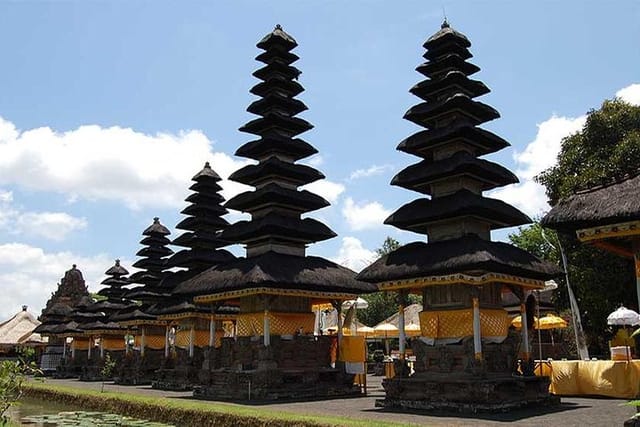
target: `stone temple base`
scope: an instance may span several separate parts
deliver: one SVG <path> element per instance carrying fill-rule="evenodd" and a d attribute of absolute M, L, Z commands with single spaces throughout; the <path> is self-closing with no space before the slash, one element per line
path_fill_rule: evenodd
<path fill-rule="evenodd" d="M 433 376 L 429 378 L 412 377 L 384 379 L 383 384 L 386 394 L 385 399 L 377 400 L 376 406 L 385 408 L 436 411 L 446 411 L 467 413 L 488 412 L 503 412 L 531 406 L 547 406 L 559 404 L 561 398 L 549 394 L 548 390 L 550 382 L 548 377 L 503 376 L 484 378 L 458 378 L 450 376 Z"/>
<path fill-rule="evenodd" d="M 262 343 L 262 338 L 240 337 L 236 339 L 223 338 L 221 347 L 206 350 L 202 369 L 199 375 L 199 385 L 194 387 L 194 397 L 213 400 L 254 400 L 259 401 L 320 399 L 339 396 L 350 396 L 360 394 L 360 388 L 353 385 L 354 375 L 346 373 L 343 365 L 338 362 L 336 368 L 330 368 L 331 337 L 298 336 L 285 340 L 278 336 L 271 335 L 271 346 L 265 347 Z"/>
<path fill-rule="evenodd" d="M 344 374 L 340 369 L 329 368 L 317 370 L 285 370 L 274 368 L 276 369 L 262 369 L 246 371 L 238 371 L 223 369 L 211 372 L 211 379 L 209 384 L 194 387 L 194 397 L 203 399 L 218 400 L 253 400 L 260 401 L 285 400 L 299 400 L 360 395 L 360 388 L 353 384 L 353 375 Z"/>

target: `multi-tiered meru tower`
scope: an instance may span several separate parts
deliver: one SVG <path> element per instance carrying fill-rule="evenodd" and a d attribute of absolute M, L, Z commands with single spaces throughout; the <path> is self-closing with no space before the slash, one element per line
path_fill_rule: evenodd
<path fill-rule="evenodd" d="M 428 78 L 415 85 L 410 92 L 425 101 L 407 110 L 404 118 L 426 129 L 411 136 L 400 143 L 399 150 L 421 157 L 422 161 L 404 169 L 393 178 L 392 184 L 428 195 L 400 207 L 384 223 L 428 236 L 428 242 L 410 243 L 382 258 L 361 272 L 358 279 L 377 283 L 380 289 L 398 291 L 402 302 L 408 292 L 422 294 L 424 308 L 420 315 L 421 337 L 411 344 L 416 358 L 414 375 L 402 368 L 396 378 L 385 381 L 386 399 L 379 404 L 390 407 L 469 410 L 500 410 L 549 400 L 547 378 L 528 376 L 529 356 L 526 327 L 522 337 L 510 335 L 508 314 L 501 306 L 501 293 L 511 291 L 520 297 L 524 315 L 524 300 L 530 290 L 543 288 L 544 282 L 558 273 L 556 268 L 509 244 L 491 241 L 491 230 L 532 222 L 524 213 L 501 201 L 483 196 L 482 192 L 517 182 L 517 177 L 498 164 L 477 158 L 509 146 L 502 138 L 477 126 L 499 117 L 498 112 L 489 106 L 473 99 L 490 91 L 483 83 L 468 77 L 480 69 L 467 61 L 471 57 L 469 40 L 446 23 L 424 43 L 426 62 L 416 69 Z M 515 376 L 519 353 L 524 362 L 520 365 L 526 375 Z"/>
<path fill-rule="evenodd" d="M 311 145 L 296 136 L 312 128 L 307 121 L 295 116 L 308 108 L 295 97 L 304 90 L 298 81 L 300 71 L 291 64 L 299 58 L 290 51 L 298 45 L 294 39 L 278 26 L 256 45 L 265 51 L 255 58 L 266 65 L 252 74 L 261 80 L 250 92 L 260 97 L 248 107 L 248 111 L 260 116 L 239 129 L 259 137 L 237 149 L 236 155 L 256 160 L 257 164 L 245 166 L 230 176 L 231 180 L 252 186 L 254 190 L 237 195 L 226 203 L 227 208 L 250 213 L 251 219 L 238 222 L 223 230 L 221 238 L 232 243 L 240 243 L 246 245 L 246 257 L 211 269 L 178 286 L 177 292 L 196 295 L 196 303 L 218 305 L 235 301 L 240 309 L 237 319 L 237 339 L 224 339 L 211 365 L 210 374 L 194 392 L 200 397 L 254 399 L 305 398 L 360 392 L 353 385 L 353 375 L 347 375 L 342 364 L 331 368 L 330 354 L 332 338 L 327 336 L 314 337 L 315 319 L 313 304 L 332 303 L 340 307 L 340 302 L 374 290 L 375 286 L 356 281 L 354 272 L 322 258 L 305 255 L 306 245 L 334 237 L 335 233 L 319 221 L 301 215 L 328 206 L 328 201 L 300 187 L 325 177 L 317 169 L 296 162 L 317 152 Z M 246 393 L 250 382 L 251 394 Z"/>

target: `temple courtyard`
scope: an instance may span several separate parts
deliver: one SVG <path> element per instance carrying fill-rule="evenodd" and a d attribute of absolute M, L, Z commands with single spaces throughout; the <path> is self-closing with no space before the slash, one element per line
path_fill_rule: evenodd
<path fill-rule="evenodd" d="M 409 425 L 486 426 L 497 426 L 507 424 L 521 426 L 599 426 L 620 425 L 635 413 L 635 408 L 625 405 L 626 400 L 620 399 L 573 397 L 563 397 L 561 405 L 555 407 L 513 411 L 505 413 L 489 414 L 471 414 L 465 415 L 449 413 L 438 414 L 401 411 L 395 412 L 375 407 L 375 400 L 385 398 L 381 384 L 383 377 L 368 375 L 367 397 L 342 398 L 312 401 L 268 403 L 257 403 L 243 405 L 272 411 L 293 413 L 310 416 L 334 416 L 345 417 L 355 420 L 366 420 L 388 422 Z M 123 386 L 107 383 L 104 387 L 104 391 L 142 395 L 152 397 L 178 399 L 192 399 L 191 392 L 177 392 L 153 389 L 149 386 Z M 55 386 L 61 386 L 85 389 L 100 390 L 102 384 L 83 382 L 73 379 L 52 379 L 46 378 L 45 382 Z M 244 406 L 234 403 L 227 403 L 231 406 Z"/>

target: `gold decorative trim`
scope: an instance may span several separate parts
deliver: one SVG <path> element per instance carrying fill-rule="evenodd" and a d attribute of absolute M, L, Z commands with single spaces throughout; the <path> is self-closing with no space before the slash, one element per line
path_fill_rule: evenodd
<path fill-rule="evenodd" d="M 158 320 L 173 320 L 196 319 L 202 319 L 209 320 L 213 317 L 214 320 L 233 320 L 238 315 L 226 314 L 213 314 L 203 313 L 192 313 L 181 313 L 164 315 L 158 316 Z"/>
<path fill-rule="evenodd" d="M 634 236 L 640 236 L 640 221 L 631 221 L 628 222 L 606 225 L 577 230 L 576 235 L 580 241 L 585 242 L 610 238 L 614 238 Z"/>
<path fill-rule="evenodd" d="M 194 297 L 194 303 L 202 304 L 235 298 L 261 294 L 284 296 L 305 297 L 311 297 L 342 300 L 353 299 L 357 297 L 357 294 L 349 293 L 327 292 L 306 290 L 259 287 L 260 288 L 249 288 L 240 290 L 204 295 Z"/>
<path fill-rule="evenodd" d="M 379 284 L 379 290 L 396 290 L 455 284 L 478 285 L 483 285 L 489 283 L 500 283 L 519 286 L 530 289 L 540 289 L 544 288 L 544 281 L 499 273 L 488 273 L 478 276 L 473 276 L 460 273 L 438 276 L 429 276 L 411 279 L 383 282 Z"/>
<path fill-rule="evenodd" d="M 126 327 L 131 326 L 140 326 L 138 325 L 147 326 L 165 326 L 167 322 L 158 320 L 133 320 L 129 321 L 121 321 L 117 322 L 118 324 Z"/>

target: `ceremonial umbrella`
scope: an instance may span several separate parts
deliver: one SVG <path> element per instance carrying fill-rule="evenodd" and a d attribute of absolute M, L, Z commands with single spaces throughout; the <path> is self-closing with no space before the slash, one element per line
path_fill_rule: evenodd
<path fill-rule="evenodd" d="M 407 325 L 406 325 L 404 329 L 407 336 L 417 336 L 421 334 L 421 329 L 420 325 L 411 322 Z"/>
<path fill-rule="evenodd" d="M 390 353 L 389 349 L 389 345 L 388 336 L 393 335 L 394 336 L 398 334 L 398 328 L 394 325 L 390 323 L 380 323 L 374 327 L 375 335 L 379 337 L 384 337 L 385 345 L 386 350 L 388 355 Z"/>
<path fill-rule="evenodd" d="M 619 308 L 610 314 L 607 318 L 607 325 L 622 325 L 627 326 L 629 325 L 634 326 L 640 324 L 640 314 L 632 310 L 628 309 L 621 305 Z"/>

